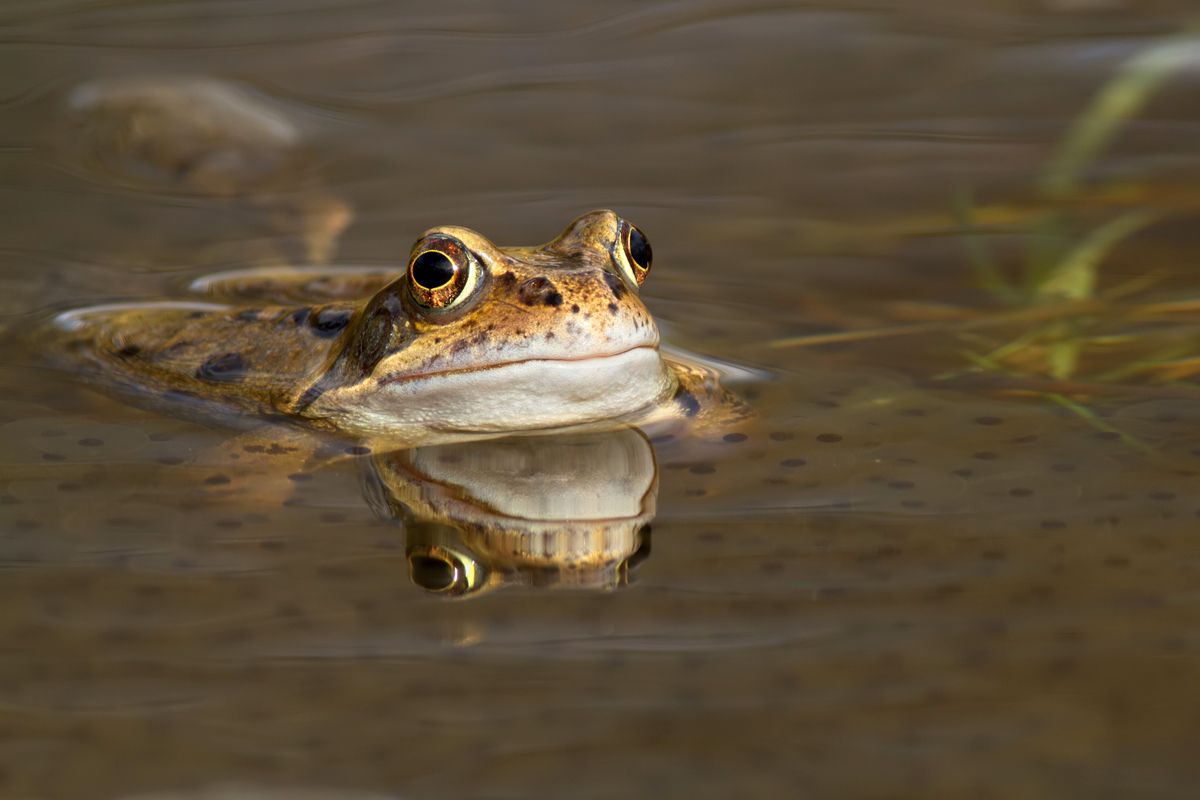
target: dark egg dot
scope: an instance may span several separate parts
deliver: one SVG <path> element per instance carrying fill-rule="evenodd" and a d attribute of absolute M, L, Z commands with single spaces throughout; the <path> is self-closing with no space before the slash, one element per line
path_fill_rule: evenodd
<path fill-rule="evenodd" d="M 841 435 L 830 433 L 824 433 L 826 434 L 821 434 L 816 437 L 817 441 L 828 443 L 834 443 L 842 441 L 843 437 Z"/>
<path fill-rule="evenodd" d="M 796 468 L 805 466 L 807 462 L 803 459 L 797 458 L 791 458 L 780 461 L 780 465 L 789 468 Z"/>
<path fill-rule="evenodd" d="M 227 476 L 222 474 L 215 474 L 205 479 L 204 483 L 208 485 L 223 485 L 231 483 L 231 479 Z"/>
<path fill-rule="evenodd" d="M 635 227 L 631 226 L 629 238 L 629 254 L 632 261 L 638 266 L 644 270 L 648 270 L 652 262 L 652 250 L 648 241 L 641 231 Z"/>
<path fill-rule="evenodd" d="M 716 466 L 709 464 L 697 464 L 689 467 L 689 472 L 693 474 L 711 474 L 716 472 Z"/>
<path fill-rule="evenodd" d="M 1002 424 L 1004 422 L 1001 418 L 989 416 L 982 417 L 976 418 L 975 423 L 986 426 L 993 426 Z"/>
<path fill-rule="evenodd" d="M 450 283 L 455 277 L 456 267 L 448 256 L 436 250 L 429 250 L 417 257 L 413 262 L 411 269 L 412 279 L 421 287 L 432 290 L 442 287 Z"/>
<path fill-rule="evenodd" d="M 741 433 L 731 433 L 723 436 L 723 441 L 731 443 L 737 443 L 746 441 L 749 437 L 745 434 Z"/>
<path fill-rule="evenodd" d="M 105 443 L 103 440 L 96 438 L 86 438 L 78 441 L 78 445 L 89 447 L 96 447 L 101 446 Z"/>

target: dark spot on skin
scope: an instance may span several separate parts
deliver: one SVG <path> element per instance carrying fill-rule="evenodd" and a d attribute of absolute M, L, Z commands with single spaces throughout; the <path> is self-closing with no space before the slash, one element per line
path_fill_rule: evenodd
<path fill-rule="evenodd" d="M 261 445 L 247 445 L 243 447 L 243 451 L 248 453 L 255 454 L 261 454 L 266 452 L 266 447 Z"/>
<path fill-rule="evenodd" d="M 554 340 L 555 336 L 556 335 L 552 332 L 547 332 L 544 337 L 546 341 Z"/>
<path fill-rule="evenodd" d="M 737 443 L 746 441 L 749 437 L 745 434 L 741 433 L 730 433 L 723 436 L 723 441 L 731 443 Z"/>
<path fill-rule="evenodd" d="M 608 272 L 604 272 L 603 277 L 606 283 L 609 287 L 615 299 L 619 301 L 627 290 L 620 277 Z"/>
<path fill-rule="evenodd" d="M 357 456 L 361 456 L 370 454 L 372 450 L 368 447 L 362 446 L 352 446 L 345 448 L 345 452 L 350 455 Z"/>
<path fill-rule="evenodd" d="M 223 485 L 231 483 L 231 479 L 227 476 L 222 474 L 215 474 L 205 479 L 204 483 L 208 485 Z"/>
<path fill-rule="evenodd" d="M 545 305 L 553 307 L 560 307 L 563 303 L 563 298 L 562 294 L 556 291 L 552 291 L 546 295 L 543 301 Z"/>
<path fill-rule="evenodd" d="M 309 318 L 313 310 L 309 308 L 300 308 L 293 311 L 286 316 L 285 319 L 297 325 L 304 324 Z"/>
<path fill-rule="evenodd" d="M 310 323 L 315 333 L 322 338 L 331 338 L 346 327 L 351 317 L 351 311 L 344 309 L 322 308 L 311 318 Z"/>
<path fill-rule="evenodd" d="M 507 271 L 498 278 L 499 285 L 503 287 L 510 287 L 515 283 L 516 277 L 512 271 Z"/>
<path fill-rule="evenodd" d="M 159 353 L 157 358 L 162 359 L 169 359 L 182 354 L 191 346 L 191 342 L 179 342 L 166 348 Z"/>
<path fill-rule="evenodd" d="M 577 304 L 572 304 L 571 309 L 572 313 L 579 313 L 580 309 L 579 305 Z"/>
<path fill-rule="evenodd" d="M 614 314 L 614 315 L 618 313 L 618 306 L 613 303 L 609 303 L 607 307 L 610 313 Z"/>
<path fill-rule="evenodd" d="M 700 411 L 700 403 L 694 395 L 681 386 L 676 391 L 672 399 L 677 401 L 685 416 L 689 418 L 693 417 Z"/>
<path fill-rule="evenodd" d="M 842 441 L 843 437 L 837 434 L 829 433 L 821 434 L 816 437 L 817 441 L 828 443 L 834 443 Z"/>
<path fill-rule="evenodd" d="M 219 383 L 229 383 L 241 381 L 245 376 L 245 366 L 243 357 L 238 353 L 228 353 L 212 357 L 205 361 L 197 370 L 196 377 L 201 380 Z"/>

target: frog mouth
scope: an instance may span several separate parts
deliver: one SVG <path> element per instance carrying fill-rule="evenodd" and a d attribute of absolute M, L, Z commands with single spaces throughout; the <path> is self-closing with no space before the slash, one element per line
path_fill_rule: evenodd
<path fill-rule="evenodd" d="M 495 370 L 522 365 L 568 363 L 600 362 L 616 359 L 643 351 L 651 351 L 657 355 L 659 350 L 658 344 L 646 344 L 629 347 L 616 352 L 598 355 L 579 356 L 574 358 L 566 357 L 559 358 L 545 357 L 536 357 L 454 369 L 398 374 L 386 377 L 379 382 L 381 386 L 424 380 L 432 380 Z"/>

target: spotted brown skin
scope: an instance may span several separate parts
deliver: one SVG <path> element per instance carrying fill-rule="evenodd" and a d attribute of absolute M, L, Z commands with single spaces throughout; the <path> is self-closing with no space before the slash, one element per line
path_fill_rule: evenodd
<path fill-rule="evenodd" d="M 166 303 L 80 310 L 63 315 L 59 322 L 74 362 L 109 382 L 137 390 L 210 399 L 260 414 L 282 415 L 315 425 L 362 435 L 420 428 L 496 432 L 562 427 L 657 410 L 674 417 L 695 417 L 690 391 L 679 390 L 694 377 L 670 367 L 658 356 L 658 328 L 637 294 L 648 268 L 648 246 L 637 250 L 645 264 L 629 262 L 630 225 L 608 210 L 580 216 L 558 239 L 540 247 L 500 248 L 468 228 L 444 227 L 429 230 L 414 245 L 407 271 L 386 283 L 364 302 L 341 301 L 317 306 L 192 307 Z M 421 390 L 433 385 L 435 398 L 422 407 Z M 459 386 L 468 400 L 455 418 Z"/>

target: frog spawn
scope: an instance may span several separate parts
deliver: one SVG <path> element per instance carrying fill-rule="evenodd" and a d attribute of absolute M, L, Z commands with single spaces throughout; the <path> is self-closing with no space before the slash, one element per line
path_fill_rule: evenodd
<path fill-rule="evenodd" d="M 924 392 L 900 382 L 881 382 L 878 376 L 865 376 L 817 393 L 766 386 L 755 404 L 762 417 L 756 428 L 691 444 L 665 439 L 656 442 L 664 473 L 663 492 L 692 513 L 781 513 L 792 510 L 951 519 L 979 530 L 1058 530 L 1071 525 L 1103 530 L 1136 518 L 1138 526 L 1200 513 L 1189 505 L 1200 476 L 1200 440 L 1189 405 L 1157 401 L 1120 410 L 1106 421 L 1156 448 L 1157 455 L 1146 454 L 1119 434 L 1096 429 L 1066 410 L 1026 402 L 980 401 L 964 404 L 953 395 Z M 819 386 L 822 376 L 802 376 L 793 386 Z"/>

